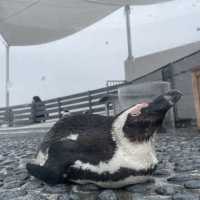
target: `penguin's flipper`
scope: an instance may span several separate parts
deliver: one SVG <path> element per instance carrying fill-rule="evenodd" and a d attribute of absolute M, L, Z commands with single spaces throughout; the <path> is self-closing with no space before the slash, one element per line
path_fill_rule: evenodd
<path fill-rule="evenodd" d="M 27 169 L 30 174 L 35 177 L 47 183 L 48 184 L 53 185 L 58 184 L 62 182 L 62 178 L 60 173 L 58 173 L 59 169 L 58 172 L 56 169 L 52 169 L 45 166 L 42 166 L 34 164 L 28 163 L 26 166 Z"/>

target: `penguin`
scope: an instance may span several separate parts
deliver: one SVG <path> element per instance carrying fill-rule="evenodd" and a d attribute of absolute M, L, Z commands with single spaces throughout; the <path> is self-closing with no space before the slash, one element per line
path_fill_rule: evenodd
<path fill-rule="evenodd" d="M 44 138 L 40 146 L 35 159 L 32 163 L 27 163 L 26 168 L 31 175 L 51 185 L 66 183 L 70 182 L 80 184 L 94 184 L 103 188 L 118 188 L 123 187 L 140 182 L 146 177 L 150 176 L 155 169 L 158 162 L 154 148 L 154 136 L 161 126 L 166 112 L 178 102 L 182 95 L 178 90 L 172 90 L 148 102 L 141 102 L 125 110 L 116 116 L 110 117 L 93 114 L 87 114 L 74 115 L 61 118 L 50 130 Z"/>

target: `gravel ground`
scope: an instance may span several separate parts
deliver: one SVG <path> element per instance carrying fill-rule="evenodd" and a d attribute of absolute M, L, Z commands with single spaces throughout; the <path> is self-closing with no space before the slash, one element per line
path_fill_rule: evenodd
<path fill-rule="evenodd" d="M 42 140 L 44 133 L 28 133 L 8 134 L 0 135 L 0 200 L 77 200 L 81 199 L 86 200 L 143 200 L 156 200 L 160 199 L 167 200 L 200 200 L 200 132 L 193 130 L 180 129 L 173 133 L 160 134 L 157 139 L 157 143 L 156 147 L 158 156 L 160 162 L 157 169 L 152 177 L 147 182 L 131 186 L 118 190 L 101 190 L 92 185 L 83 186 L 75 185 L 67 185 L 49 186 L 38 180 L 28 175 L 24 165 L 33 158 L 36 152 L 37 147 Z"/>

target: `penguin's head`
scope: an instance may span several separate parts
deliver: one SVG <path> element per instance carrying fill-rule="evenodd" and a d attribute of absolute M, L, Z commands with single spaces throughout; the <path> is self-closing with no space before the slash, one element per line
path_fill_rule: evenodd
<path fill-rule="evenodd" d="M 147 103 L 148 102 L 138 104 L 132 107 L 120 114 L 125 116 L 125 120 L 122 129 L 126 137 L 133 141 L 142 141 L 150 139 L 150 138 L 161 126 L 164 119 L 165 115 L 169 109 L 175 105 L 178 102 L 182 95 L 182 93 L 177 90 L 172 90 L 156 98 L 152 101 Z"/>

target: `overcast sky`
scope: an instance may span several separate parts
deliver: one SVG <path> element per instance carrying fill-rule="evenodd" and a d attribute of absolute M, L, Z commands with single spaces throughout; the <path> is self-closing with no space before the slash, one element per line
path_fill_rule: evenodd
<path fill-rule="evenodd" d="M 58 41 L 43 45 L 26 47 L 11 47 L 11 104 L 30 103 L 33 95 L 38 95 L 45 99 L 57 97 L 93 89 L 104 87 L 107 80 L 120 80 L 124 79 L 124 61 L 127 55 L 124 9 L 120 9 L 108 17 L 78 33 Z M 133 45 L 134 56 L 137 57 L 154 52 L 182 45 L 188 43 L 200 40 L 200 11 L 200 0 L 174 0 L 174 1 L 158 5 L 132 7 L 131 21 L 132 25 Z M 0 43 L 0 107 L 5 105 L 5 47 Z"/>

